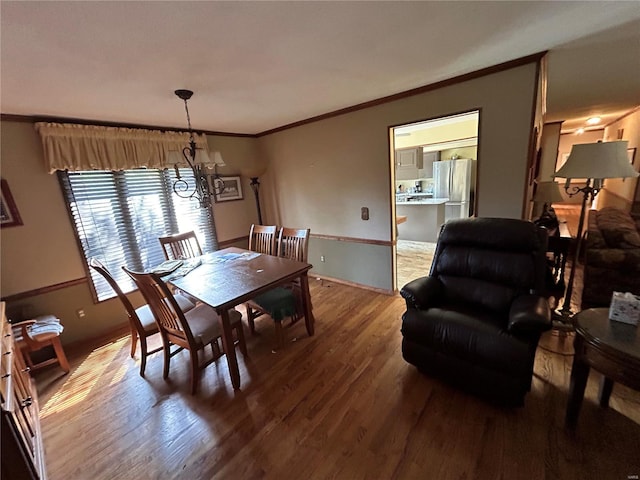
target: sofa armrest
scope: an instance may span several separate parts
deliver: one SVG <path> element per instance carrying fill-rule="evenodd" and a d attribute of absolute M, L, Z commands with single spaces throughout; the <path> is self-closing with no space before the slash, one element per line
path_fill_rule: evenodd
<path fill-rule="evenodd" d="M 437 305 L 442 298 L 443 292 L 443 288 L 441 283 L 436 277 L 421 277 L 406 284 L 401 290 L 400 294 L 406 300 L 407 309 L 418 309 L 423 310 Z"/>
<path fill-rule="evenodd" d="M 534 334 L 538 335 L 551 328 L 551 314 L 548 302 L 545 298 L 537 295 L 523 295 L 516 298 L 512 303 L 509 313 L 508 331 L 511 333 L 527 335 Z"/>

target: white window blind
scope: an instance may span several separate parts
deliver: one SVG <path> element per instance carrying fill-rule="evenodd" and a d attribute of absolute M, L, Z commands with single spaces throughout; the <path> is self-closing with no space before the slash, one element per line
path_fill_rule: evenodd
<path fill-rule="evenodd" d="M 94 256 L 105 265 L 125 293 L 135 289 L 134 283 L 120 267 L 124 266 L 135 271 L 149 270 L 165 260 L 158 238 L 167 235 L 194 230 L 205 253 L 218 249 L 215 226 L 210 209 L 197 208 L 197 201 L 180 198 L 173 193 L 172 186 L 175 176 L 174 170 L 138 169 L 137 170 L 111 171 L 59 172 L 59 177 L 73 223 L 86 261 Z M 100 274 L 88 268 L 97 299 L 101 301 L 115 296 L 114 291 Z M 193 186 L 193 176 L 190 169 L 181 169 L 179 174 Z"/>

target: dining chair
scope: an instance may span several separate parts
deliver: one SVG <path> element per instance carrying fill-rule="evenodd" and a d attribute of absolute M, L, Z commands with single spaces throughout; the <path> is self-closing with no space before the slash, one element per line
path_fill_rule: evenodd
<path fill-rule="evenodd" d="M 165 353 L 164 362 L 163 378 L 168 379 L 171 354 L 168 355 L 170 344 L 174 344 L 190 351 L 191 393 L 195 394 L 198 387 L 202 370 L 225 354 L 224 350 L 218 342 L 222 334 L 221 323 L 216 310 L 203 303 L 186 312 L 181 311 L 175 298 L 164 281 L 157 274 L 134 272 L 122 266 L 122 269 L 133 278 L 149 305 L 155 317 L 162 339 Z M 229 314 L 230 323 L 235 334 L 234 346 L 238 345 L 243 355 L 247 355 L 246 345 L 241 320 L 241 313 L 231 308 Z M 206 348 L 208 344 L 211 348 L 211 354 L 207 359 Z"/>
<path fill-rule="evenodd" d="M 276 242 L 279 228 L 275 225 L 261 225 L 252 224 L 250 228 L 249 241 L 249 250 L 270 255 L 276 255 L 277 251 Z M 255 326 L 253 320 L 264 313 L 257 308 L 254 304 L 253 309 L 249 301 L 244 305 L 247 313 L 249 327 L 252 334 L 255 334 Z"/>
<path fill-rule="evenodd" d="M 249 242 L 249 250 L 270 255 L 276 255 L 277 226 L 273 225 L 268 226 L 252 224 L 250 229 Z"/>
<path fill-rule="evenodd" d="M 251 333 L 255 335 L 255 320 L 258 316 L 267 314 L 274 320 L 276 332 L 276 341 L 279 348 L 284 347 L 283 319 L 290 318 L 289 327 L 297 322 L 303 315 L 302 310 L 302 292 L 300 282 L 297 278 L 288 285 L 277 287 L 257 296 L 246 303 L 247 317 Z M 284 227 L 279 232 L 277 244 L 277 255 L 283 257 L 306 263 L 308 258 L 308 245 L 310 229 L 296 229 Z"/>
<path fill-rule="evenodd" d="M 162 350 L 162 346 L 149 351 L 147 345 L 147 338 L 159 332 L 155 319 L 148 304 L 137 308 L 134 308 L 127 296 L 123 293 L 118 284 L 107 269 L 100 261 L 95 258 L 91 258 L 89 262 L 90 267 L 99 273 L 108 283 L 115 292 L 125 308 L 129 320 L 131 336 L 131 350 L 130 355 L 132 359 L 135 353 L 138 339 L 140 340 L 141 353 L 140 376 L 144 377 L 147 357 Z M 188 311 L 195 308 L 195 304 L 182 295 L 176 295 L 175 297 L 181 310 Z"/>
<path fill-rule="evenodd" d="M 60 335 L 64 328 L 59 319 L 52 315 L 44 315 L 27 320 L 12 323 L 11 326 L 16 344 L 30 370 L 36 370 L 52 364 L 59 364 L 63 371 L 67 373 L 71 370 L 60 340 Z M 48 346 L 53 347 L 55 357 L 35 363 L 34 364 L 30 354 Z"/>
<path fill-rule="evenodd" d="M 172 260 L 192 258 L 200 256 L 203 254 L 201 247 L 194 231 L 190 231 L 169 236 L 159 237 L 159 241 L 163 249 L 166 260 Z"/>

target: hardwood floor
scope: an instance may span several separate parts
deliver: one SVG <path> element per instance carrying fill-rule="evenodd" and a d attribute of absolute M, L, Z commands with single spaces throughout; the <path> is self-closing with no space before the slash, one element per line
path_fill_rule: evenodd
<path fill-rule="evenodd" d="M 259 336 L 247 335 L 249 359 L 239 354 L 242 383 L 241 391 L 233 392 L 224 358 L 205 370 L 198 395 L 189 395 L 188 359 L 184 351 L 172 359 L 170 382 L 162 380 L 162 354 L 149 357 L 145 379 L 138 376 L 138 359 L 129 358 L 129 341 L 125 336 L 79 354 L 70 352 L 72 371 L 65 377 L 53 366 L 37 374 L 49 480 L 150 479 L 365 479 L 625 479 L 640 473 L 640 393 L 615 385 L 609 410 L 596 405 L 598 374 L 592 372 L 575 434 L 565 431 L 564 418 L 572 357 L 572 340 L 546 333 L 538 350 L 532 389 L 523 408 L 506 410 L 493 406 L 419 373 L 402 359 L 400 327 L 404 304 L 400 296 L 388 296 L 344 285 L 311 280 L 316 326 L 315 337 L 307 337 L 303 321 L 286 331 L 289 342 L 284 350 L 272 354 L 276 331 L 269 317 L 255 322 Z"/>

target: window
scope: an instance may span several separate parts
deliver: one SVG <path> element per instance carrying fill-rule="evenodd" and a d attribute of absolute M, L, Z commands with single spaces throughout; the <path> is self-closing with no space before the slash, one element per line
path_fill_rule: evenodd
<path fill-rule="evenodd" d="M 210 209 L 197 208 L 197 201 L 181 198 L 174 194 L 172 188 L 176 173 L 172 170 L 139 169 L 123 171 L 59 172 L 59 176 L 72 220 L 86 261 L 94 256 L 105 265 L 125 293 L 136 289 L 135 285 L 121 267 L 125 266 L 136 271 L 145 271 L 163 262 L 165 257 L 157 237 L 194 230 L 204 252 L 218 249 L 214 223 Z M 115 296 L 114 292 L 102 276 L 89 268 L 97 300 L 101 301 Z M 180 169 L 182 179 L 190 180 L 190 188 L 193 188 L 193 177 L 190 169 Z"/>

